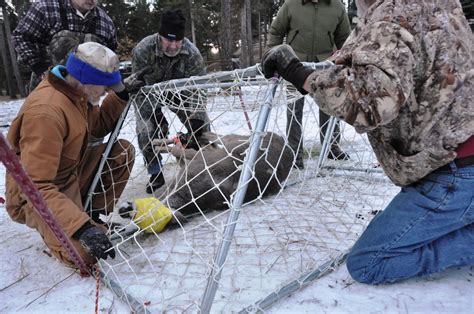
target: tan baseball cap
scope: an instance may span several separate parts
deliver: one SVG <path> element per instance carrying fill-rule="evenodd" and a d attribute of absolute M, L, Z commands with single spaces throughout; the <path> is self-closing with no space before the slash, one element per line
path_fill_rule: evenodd
<path fill-rule="evenodd" d="M 107 47 L 95 42 L 87 42 L 79 45 L 74 52 L 69 55 L 66 65 L 66 67 L 70 75 L 74 77 L 84 84 L 111 86 L 121 81 L 121 76 L 119 70 L 119 60 L 116 54 Z"/>

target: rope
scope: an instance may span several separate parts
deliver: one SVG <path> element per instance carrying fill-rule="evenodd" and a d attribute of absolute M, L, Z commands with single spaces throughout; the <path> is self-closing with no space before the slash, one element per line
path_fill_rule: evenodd
<path fill-rule="evenodd" d="M 96 264 L 96 269 L 95 267 L 96 275 L 96 286 L 95 303 L 95 314 L 98 314 L 99 303 L 99 299 L 100 281 L 100 269 L 99 264 Z"/>
<path fill-rule="evenodd" d="M 89 276 L 90 272 L 86 264 L 60 226 L 38 190 L 35 186 L 33 182 L 24 169 L 21 164 L 19 158 L 10 147 L 9 144 L 1 132 L 0 133 L 0 160 L 4 165 L 8 172 L 18 185 L 23 193 L 24 194 L 53 233 L 59 242 L 67 251 L 72 261 L 79 270 L 82 277 Z"/>

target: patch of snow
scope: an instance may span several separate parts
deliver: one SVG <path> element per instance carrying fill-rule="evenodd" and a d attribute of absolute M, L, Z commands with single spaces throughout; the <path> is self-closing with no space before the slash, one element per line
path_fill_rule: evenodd
<path fill-rule="evenodd" d="M 311 283 L 307 287 L 276 303 L 267 311 L 271 313 L 312 313 L 321 312 L 338 313 L 342 312 L 435 313 L 474 313 L 473 288 L 474 271 L 473 267 L 453 269 L 424 278 L 413 279 L 390 285 L 370 286 L 356 283 L 350 277 L 344 264 L 333 272 Z M 0 301 L 0 313 L 46 313 L 50 312 L 81 313 L 94 311 L 95 303 L 95 280 L 91 278 L 82 278 L 73 270 L 66 267 L 48 255 L 46 247 L 37 232 L 25 226 L 12 222 L 5 210 L 5 205 L 0 205 Z M 130 313 L 129 306 L 118 298 L 112 291 L 102 285 L 100 290 L 99 311 L 110 313 Z M 21 101 L 0 102 L 0 129 L 4 135 L 21 104 Z M 272 220 L 268 213 L 260 217 L 245 209 L 240 220 L 251 223 L 264 223 Z M 218 126 L 223 132 L 244 132 L 229 120 L 224 119 Z M 120 137 L 135 139 L 134 126 L 131 120 Z M 0 165 L 0 197 L 5 197 L 5 168 Z M 224 312 L 240 310 L 252 304 L 242 303 L 230 308 L 226 308 Z M 245 247 L 247 238 L 242 236 L 234 239 L 239 245 Z M 262 296 L 249 295 L 244 298 L 255 302 Z M 222 226 L 226 217 L 218 218 L 212 222 Z M 188 258 L 178 254 L 170 257 L 177 261 Z M 239 225 L 236 232 L 245 233 L 244 224 Z M 285 284 L 276 277 L 272 286 Z M 143 168 L 143 162 L 137 159 L 136 169 Z M 160 278 L 153 278 L 159 285 L 163 284 Z M 376 205 L 382 207 L 385 201 L 380 200 Z M 184 250 L 185 246 L 174 249 L 177 251 Z M 204 282 L 208 279 L 201 276 L 200 281 Z M 194 222 L 196 232 L 199 222 Z M 171 234 L 163 234 L 163 240 Z M 239 263 L 230 259 L 229 263 Z M 170 167 L 174 161 L 169 159 Z M 374 199 L 375 194 L 367 199 Z M 218 289 L 217 299 L 221 293 Z M 302 196 L 301 203 L 306 200 Z M 354 230 L 354 235 L 360 231 Z M 166 246 L 165 240 L 161 246 Z M 296 191 L 299 187 L 292 187 Z"/>

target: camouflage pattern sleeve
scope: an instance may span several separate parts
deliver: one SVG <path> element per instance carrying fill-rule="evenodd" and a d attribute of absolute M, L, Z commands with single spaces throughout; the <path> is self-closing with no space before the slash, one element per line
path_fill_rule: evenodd
<path fill-rule="evenodd" d="M 341 51 L 336 60 L 337 66 L 316 75 L 311 82 L 311 90 L 314 98 L 324 112 L 342 119 L 355 127 L 358 132 L 367 132 L 380 126 L 388 124 L 398 116 L 400 108 L 406 102 L 414 87 L 414 76 L 415 58 L 410 48 L 413 44 L 414 38 L 407 30 L 395 24 L 382 21 L 371 24 L 365 28 L 366 31 L 355 38 L 351 37 Z"/>
<path fill-rule="evenodd" d="M 147 66 L 152 64 L 150 59 L 149 56 L 150 54 L 147 48 L 143 43 L 143 41 L 142 41 L 133 49 L 132 58 L 132 73 L 136 73 L 143 69 Z"/>
<path fill-rule="evenodd" d="M 193 46 L 190 52 L 190 57 L 186 60 L 185 69 L 185 77 L 198 76 L 205 75 L 206 73 L 206 69 L 203 58 L 202 57 L 199 51 L 196 47 Z"/>
<path fill-rule="evenodd" d="M 188 94 L 188 91 L 183 91 L 182 94 L 186 96 L 185 106 L 189 108 L 193 108 L 191 113 L 190 119 L 195 119 L 200 120 L 206 123 L 209 121 L 205 108 L 207 101 L 207 92 L 204 90 L 200 90 L 196 93 Z M 206 74 L 206 68 L 202 57 L 199 51 L 192 43 L 189 47 L 190 56 L 186 59 L 185 66 L 185 77 L 197 76 L 201 76 Z M 204 128 L 204 130 L 207 131 L 208 127 Z"/>

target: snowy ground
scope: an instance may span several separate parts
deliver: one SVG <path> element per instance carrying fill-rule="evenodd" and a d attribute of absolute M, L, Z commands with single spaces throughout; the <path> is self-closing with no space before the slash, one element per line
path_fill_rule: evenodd
<path fill-rule="evenodd" d="M 356 283 L 351 279 L 344 265 L 338 269 L 290 296 L 274 304 L 268 311 L 272 313 L 313 313 L 318 312 L 341 313 L 349 312 L 428 313 L 474 313 L 473 293 L 474 267 L 449 270 L 426 278 L 409 280 L 399 284 L 378 286 L 369 286 Z M 24 226 L 12 222 L 4 209 L 4 205 L 0 205 L 0 234 L 1 238 L 0 263 L 0 313 L 86 313 L 94 311 L 95 301 L 95 281 L 90 278 L 82 278 L 71 269 L 65 267 L 49 256 L 46 248 L 36 232 Z M 130 313 L 129 307 L 121 301 L 108 289 L 102 286 L 100 291 L 99 311 L 105 313 Z M 5 135 L 9 125 L 22 101 L 0 102 L 0 129 Z M 0 165 L 0 198 L 5 196 L 4 174 L 5 169 Z M 243 303 L 235 308 L 220 310 L 218 312 L 238 311 L 251 304 Z M 251 300 L 257 301 L 261 296 L 250 296 Z M 183 312 L 176 308 L 166 312 Z M 241 220 L 247 220 L 246 211 Z M 194 308 L 190 308 L 187 312 L 194 312 Z"/>

